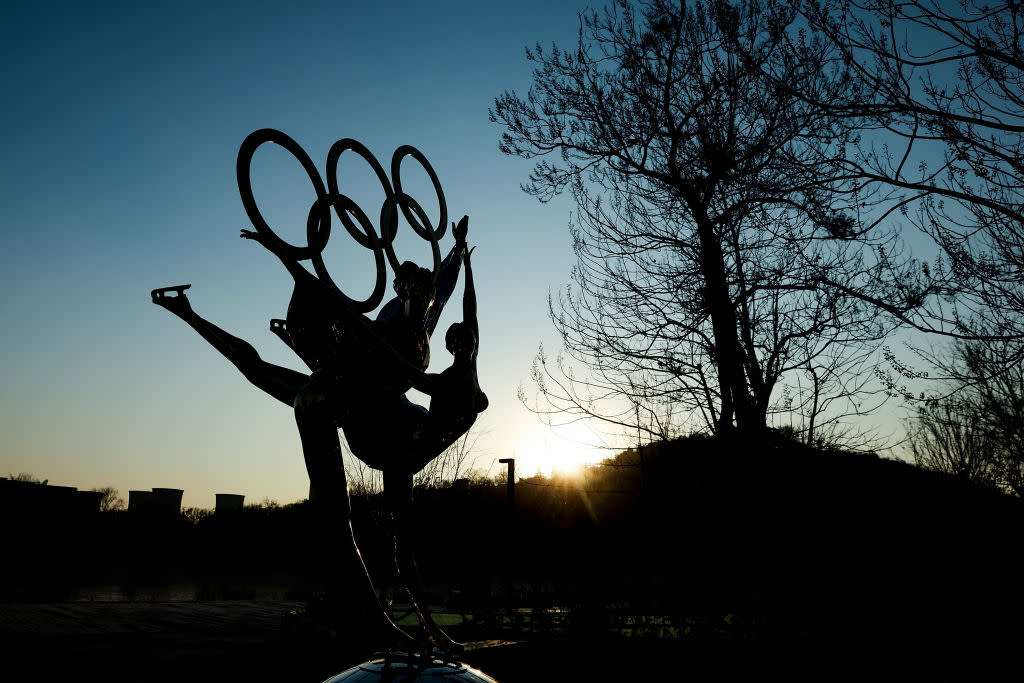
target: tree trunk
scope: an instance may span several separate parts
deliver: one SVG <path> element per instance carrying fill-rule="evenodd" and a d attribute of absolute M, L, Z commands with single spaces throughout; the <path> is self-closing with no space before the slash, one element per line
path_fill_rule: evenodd
<path fill-rule="evenodd" d="M 737 321 L 725 274 L 724 253 L 713 226 L 704 209 L 694 210 L 701 257 L 701 267 L 715 342 L 720 385 L 722 392 L 722 408 L 718 431 L 725 434 L 732 429 L 731 418 L 735 412 L 737 430 L 742 433 L 755 432 L 764 427 L 764 415 L 759 421 L 753 408 L 744 372 L 743 354 L 739 343 Z"/>

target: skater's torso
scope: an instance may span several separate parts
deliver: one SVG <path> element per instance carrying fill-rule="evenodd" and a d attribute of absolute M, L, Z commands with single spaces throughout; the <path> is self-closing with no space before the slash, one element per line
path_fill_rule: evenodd
<path fill-rule="evenodd" d="M 378 348 L 383 341 L 414 367 L 425 370 L 429 362 L 429 341 L 422 320 L 404 315 L 403 306 L 387 305 L 375 321 L 343 308 L 343 304 L 312 275 L 297 282 L 288 308 L 287 329 L 297 353 L 312 370 L 326 370 L 360 393 L 384 396 L 397 396 L 405 393 L 412 386 L 405 371 Z M 363 329 L 359 328 L 357 315 L 362 319 Z"/>

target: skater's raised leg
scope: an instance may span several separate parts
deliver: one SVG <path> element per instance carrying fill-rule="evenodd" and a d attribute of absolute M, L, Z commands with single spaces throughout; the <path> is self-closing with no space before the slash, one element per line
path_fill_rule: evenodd
<path fill-rule="evenodd" d="M 219 352 L 235 365 L 251 383 L 288 406 L 293 406 L 298 392 L 309 380 L 308 375 L 263 361 L 251 344 L 230 334 L 195 313 L 184 291 L 189 285 L 178 286 L 156 289 L 151 292 L 153 302 L 171 312 L 186 322 Z"/>

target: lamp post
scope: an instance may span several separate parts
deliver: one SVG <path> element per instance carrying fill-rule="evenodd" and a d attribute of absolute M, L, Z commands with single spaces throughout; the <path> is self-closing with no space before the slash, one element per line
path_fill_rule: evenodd
<path fill-rule="evenodd" d="M 507 476 L 507 501 L 510 512 L 514 512 L 515 504 L 515 458 L 502 458 L 497 461 L 502 464 L 507 464 L 508 471 Z"/>

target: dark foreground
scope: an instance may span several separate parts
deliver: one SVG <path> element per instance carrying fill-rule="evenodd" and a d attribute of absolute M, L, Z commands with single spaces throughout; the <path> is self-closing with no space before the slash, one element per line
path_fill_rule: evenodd
<path fill-rule="evenodd" d="M 417 492 L 420 556 L 430 603 L 459 618 L 450 632 L 458 641 L 479 643 L 462 658 L 501 681 L 626 680 L 946 681 L 1019 680 L 1024 627 L 1019 553 L 1024 501 L 900 463 L 863 455 L 812 451 L 794 446 L 732 449 L 711 440 L 690 439 L 597 468 L 581 482 L 520 480 L 514 515 L 509 513 L 503 486 L 434 487 Z M 344 580 L 323 554 L 337 527 L 306 504 L 246 510 L 233 514 L 164 518 L 130 514 L 62 515 L 32 511 L 0 498 L 0 508 L 10 519 L 0 554 L 0 681 L 287 681 L 318 683 L 374 654 L 353 644 L 361 627 L 329 615 L 333 601 L 321 601 L 316 620 L 285 616 Z M 371 572 L 387 586 L 391 557 L 376 497 L 354 500 L 356 529 Z"/>
<path fill-rule="evenodd" d="M 282 616 L 303 606 L 297 602 L 220 601 L 214 602 L 5 604 L 0 607 L 0 681 L 28 681 L 280 681 L 318 683 L 368 657 L 368 652 L 347 651 L 343 644 L 289 634 Z M 735 634 L 716 637 L 626 638 L 605 633 L 525 635 L 475 641 L 461 659 L 502 681 L 596 680 L 745 681 L 779 677 L 789 681 L 966 681 L 991 680 L 1013 667 L 1020 641 L 1005 631 L 1005 640 L 996 632 L 978 638 L 967 629 L 959 634 L 893 634 L 881 629 L 874 633 L 825 636 L 806 632 Z"/>

